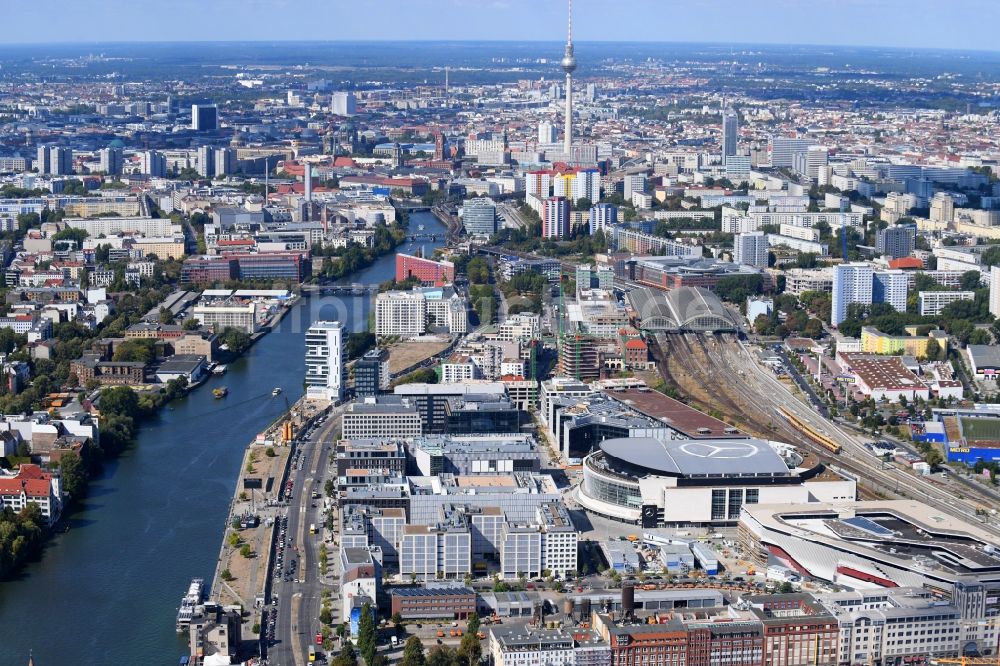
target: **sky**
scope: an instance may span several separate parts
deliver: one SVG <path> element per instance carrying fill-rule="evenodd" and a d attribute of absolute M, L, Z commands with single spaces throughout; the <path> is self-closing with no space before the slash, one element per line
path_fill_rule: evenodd
<path fill-rule="evenodd" d="M 37 43 L 130 41 L 427 40 L 495 40 L 562 41 L 565 37 L 566 0 L 87 0 L 0 0 L 4 41 Z M 574 36 L 577 41 L 636 41 L 783 44 L 866 45 L 917 48 L 999 50 L 996 27 L 1000 21 L 1000 0 L 576 0 L 574 8 Z"/>

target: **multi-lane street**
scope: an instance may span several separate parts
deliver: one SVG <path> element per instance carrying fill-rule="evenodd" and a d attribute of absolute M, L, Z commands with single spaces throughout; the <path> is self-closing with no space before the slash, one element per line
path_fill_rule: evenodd
<path fill-rule="evenodd" d="M 323 589 L 327 588 L 336 595 L 336 586 L 320 579 L 318 566 L 319 550 L 322 544 L 323 502 L 313 496 L 316 492 L 322 496 L 337 418 L 335 413 L 298 439 L 297 451 L 289 477 L 292 484 L 285 521 L 278 527 L 272 595 L 271 616 L 275 617 L 274 638 L 266 652 L 269 666 L 291 666 L 307 663 L 308 646 L 313 643 L 319 628 L 319 616 Z M 339 605 L 334 603 L 334 622 L 340 622 Z M 309 533 L 312 523 L 321 531 L 314 536 Z M 281 570 L 277 570 L 278 552 L 282 563 Z"/>

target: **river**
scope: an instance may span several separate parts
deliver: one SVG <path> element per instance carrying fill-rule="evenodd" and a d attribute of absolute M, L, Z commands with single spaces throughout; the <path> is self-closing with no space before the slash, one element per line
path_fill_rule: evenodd
<path fill-rule="evenodd" d="M 25 665 L 32 650 L 36 665 L 176 664 L 187 647 L 174 632 L 175 611 L 192 577 L 212 575 L 246 443 L 285 410 L 285 400 L 295 401 L 303 394 L 304 332 L 312 320 L 341 318 L 351 331 L 366 330 L 370 301 L 365 297 L 302 299 L 273 332 L 265 336 L 222 377 L 214 377 L 190 395 L 171 404 L 158 418 L 141 428 L 135 446 L 106 465 L 100 477 L 93 480 L 88 498 L 67 518 L 71 530 L 50 540 L 40 561 L 28 565 L 18 579 L 0 584 L 0 665 Z M 395 255 L 388 255 L 343 282 L 378 283 L 393 278 Z M 445 226 L 427 212 L 411 215 L 411 230 L 423 223 L 428 233 L 439 233 L 437 242 L 421 242 L 427 253 L 444 244 Z M 227 385 L 230 394 L 223 400 L 213 400 L 210 388 Z M 407 241 L 398 251 L 410 253 L 417 248 Z M 270 391 L 278 385 L 284 391 L 274 398 Z"/>

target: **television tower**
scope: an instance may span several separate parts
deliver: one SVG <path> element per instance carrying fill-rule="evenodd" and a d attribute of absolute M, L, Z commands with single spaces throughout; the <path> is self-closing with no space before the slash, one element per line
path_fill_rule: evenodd
<path fill-rule="evenodd" d="M 572 0 L 568 0 L 568 30 L 567 41 L 561 66 L 566 75 L 566 97 L 564 131 L 564 151 L 567 160 L 572 160 L 572 101 L 573 97 L 572 84 L 572 76 L 577 67 L 572 38 Z"/>

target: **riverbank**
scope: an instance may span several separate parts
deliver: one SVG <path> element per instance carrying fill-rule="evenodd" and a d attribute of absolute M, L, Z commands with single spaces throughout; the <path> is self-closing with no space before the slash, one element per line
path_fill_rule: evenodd
<path fill-rule="evenodd" d="M 180 655 L 189 648 L 174 630 L 178 603 L 193 577 L 204 577 L 207 587 L 218 563 L 221 527 L 225 526 L 249 441 L 286 412 L 285 397 L 293 403 L 303 394 L 305 331 L 314 319 L 340 318 L 351 331 L 366 331 L 371 297 L 340 296 L 336 299 L 301 298 L 270 333 L 262 337 L 221 376 L 212 375 L 201 390 L 177 399 L 138 429 L 135 445 L 107 463 L 91 480 L 91 493 L 64 519 L 73 529 L 48 543 L 43 558 L 29 563 L 18 576 L 0 586 L 0 624 L 6 639 L 0 642 L 0 664 L 23 664 L 32 649 L 37 663 L 72 663 L 82 666 L 147 662 L 151 655 Z M 396 258 L 389 254 L 340 284 L 360 283 L 375 285 L 393 278 Z M 397 250 L 410 253 L 422 247 L 429 253 L 444 243 L 443 225 L 429 213 L 413 213 L 411 221 L 438 235 L 437 242 L 408 243 Z M 51 614 L 58 604 L 58 613 L 75 623 L 72 634 L 54 636 L 47 625 L 36 620 Z M 210 391 L 225 385 L 230 390 L 226 400 L 213 400 Z M 280 608 L 287 609 L 294 599 L 283 594 Z M 283 388 L 282 395 L 272 396 L 273 387 Z"/>

